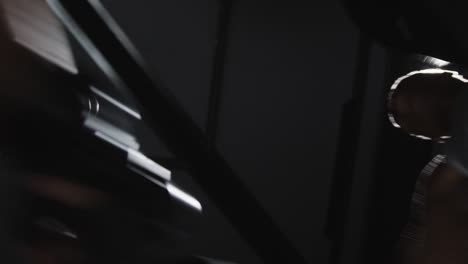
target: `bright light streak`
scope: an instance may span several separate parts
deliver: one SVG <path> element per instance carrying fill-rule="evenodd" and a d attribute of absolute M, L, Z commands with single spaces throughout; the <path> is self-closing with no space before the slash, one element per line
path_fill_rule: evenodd
<path fill-rule="evenodd" d="M 202 210 L 202 206 L 200 202 L 192 196 L 173 185 L 169 183 L 166 186 L 168 191 L 171 195 L 173 197 L 183 202 L 200 211 Z"/>
<path fill-rule="evenodd" d="M 439 67 L 444 67 L 450 64 L 450 62 L 446 61 L 436 58 L 428 56 L 425 56 L 423 60 L 423 62 L 428 63 L 434 66 Z"/>

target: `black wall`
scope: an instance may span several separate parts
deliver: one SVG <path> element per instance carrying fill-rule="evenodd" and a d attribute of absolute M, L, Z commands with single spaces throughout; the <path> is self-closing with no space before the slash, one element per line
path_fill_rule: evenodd
<path fill-rule="evenodd" d="M 330 245 L 324 234 L 330 187 L 335 157 L 341 106 L 350 97 L 356 64 L 358 33 L 337 1 L 293 1 L 239 0 L 234 2 L 232 13 L 232 22 L 229 28 L 225 74 L 220 113 L 217 145 L 257 198 L 310 263 L 327 263 Z M 200 126 L 204 127 L 207 115 L 213 55 L 216 42 L 217 15 L 219 4 L 216 0 L 190 1 L 186 0 L 154 1 L 135 0 L 131 1 L 115 0 L 104 0 L 105 3 L 143 54 L 150 66 L 174 93 Z M 183 172 L 176 172 L 175 179 L 183 183 L 200 196 L 205 206 L 204 222 L 191 241 L 192 247 L 203 254 L 246 263 L 260 263 L 253 252 L 238 235 L 197 187 Z"/>

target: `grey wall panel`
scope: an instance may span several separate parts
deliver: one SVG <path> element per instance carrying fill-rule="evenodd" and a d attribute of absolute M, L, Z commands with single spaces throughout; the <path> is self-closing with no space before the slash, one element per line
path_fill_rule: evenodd
<path fill-rule="evenodd" d="M 222 151 L 266 208 L 311 263 L 326 263 L 329 247 L 323 232 L 328 204 L 329 188 L 333 170 L 341 105 L 350 95 L 353 78 L 357 45 L 357 31 L 347 19 L 339 4 L 333 1 L 258 1 L 238 0 L 235 5 L 225 82 L 225 88 L 221 116 L 221 129 L 218 143 Z"/>

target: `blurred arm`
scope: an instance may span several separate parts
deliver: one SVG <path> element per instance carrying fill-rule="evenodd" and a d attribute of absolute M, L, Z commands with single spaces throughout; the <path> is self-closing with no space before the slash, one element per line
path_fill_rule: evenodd
<path fill-rule="evenodd" d="M 443 165 L 435 171 L 428 188 L 427 206 L 427 234 L 422 254 L 419 258 L 418 264 L 457 264 L 468 263 L 468 178 L 455 169 L 447 165 Z"/>

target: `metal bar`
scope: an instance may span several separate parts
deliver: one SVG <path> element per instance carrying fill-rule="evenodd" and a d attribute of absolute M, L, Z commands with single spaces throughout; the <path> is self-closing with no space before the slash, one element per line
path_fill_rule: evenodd
<path fill-rule="evenodd" d="M 366 95 L 369 66 L 370 52 L 370 40 L 362 34 L 359 39 L 357 54 L 357 64 L 353 86 L 351 99 L 343 106 L 337 156 L 330 195 L 330 202 L 325 233 L 332 239 L 329 264 L 337 264 L 341 262 L 342 249 L 344 241 L 345 228 L 352 188 L 356 160 L 349 157 L 356 157 L 360 142 L 359 138 L 363 116 L 365 95 Z"/>
<path fill-rule="evenodd" d="M 216 44 L 215 53 L 213 57 L 213 64 L 209 103 L 208 115 L 206 127 L 206 132 L 209 138 L 212 142 L 216 141 L 218 131 L 220 108 L 222 99 L 223 85 L 226 61 L 228 41 L 229 37 L 229 27 L 231 23 L 232 13 L 232 0 L 228 0 L 224 1 L 219 1 L 218 26 L 216 37 Z"/>
<path fill-rule="evenodd" d="M 177 102 L 174 97 L 168 90 L 163 88 L 161 82 L 150 77 L 138 56 L 136 51 L 98 1 L 54 0 L 48 0 L 48 2 L 65 24 L 77 26 L 80 30 L 74 31 L 81 33 L 74 36 L 82 39 L 92 57 L 102 60 L 96 64 L 109 68 L 104 69 L 110 79 L 114 81 L 115 85 L 131 89 L 141 105 L 142 118 L 167 145 L 170 151 L 174 153 L 178 159 L 186 161 L 189 165 L 189 171 L 207 194 L 236 229 L 266 263 L 293 263 L 297 264 L 306 263 L 303 257 L 291 243 L 223 158 L 204 133 Z"/>
<path fill-rule="evenodd" d="M 388 121 L 385 109 L 385 100 L 387 92 L 385 88 L 385 79 L 387 67 L 387 60 L 386 51 L 371 41 L 371 46 L 369 60 L 369 70 L 365 84 L 367 88 L 363 100 L 362 107 L 362 118 L 360 124 L 359 142 L 355 156 L 352 187 L 347 208 L 344 230 L 339 263 L 342 264 L 360 264 L 364 263 L 362 258 L 365 253 L 364 246 L 369 230 L 369 221 L 368 213 L 369 203 L 373 198 L 371 195 L 374 189 L 374 181 L 379 178 L 384 177 L 377 169 L 377 162 L 379 158 L 381 149 L 381 143 L 383 139 L 380 130 L 381 126 Z M 378 243 L 381 241 L 373 241 L 372 243 Z M 390 189 L 394 192 L 396 189 Z"/>

